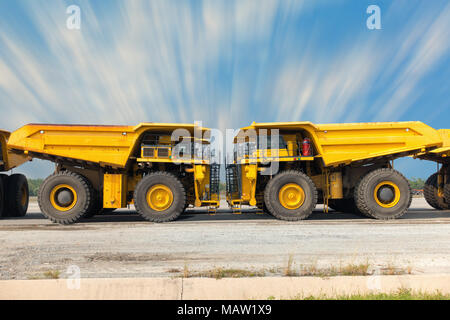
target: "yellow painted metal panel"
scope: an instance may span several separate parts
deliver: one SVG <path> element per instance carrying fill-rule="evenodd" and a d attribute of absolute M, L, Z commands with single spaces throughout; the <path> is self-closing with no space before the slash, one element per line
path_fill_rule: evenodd
<path fill-rule="evenodd" d="M 0 165 L 4 171 L 8 171 L 21 165 L 26 162 L 32 160 L 25 154 L 17 154 L 13 153 L 8 150 L 8 141 L 10 136 L 9 132 L 0 129 L 0 136 L 1 154 Z"/>
<path fill-rule="evenodd" d="M 0 162 L 0 166 L 4 168 L 3 169 L 7 170 L 8 164 L 7 142 L 8 136 L 9 138 L 9 133 L 4 131 L 0 131 L 0 155 L 1 157 Z"/>
<path fill-rule="evenodd" d="M 330 189 L 330 195 L 332 199 L 342 199 L 343 197 L 343 182 L 342 173 L 340 172 L 334 172 L 336 173 L 331 173 L 329 177 Z"/>
<path fill-rule="evenodd" d="M 194 168 L 194 177 L 195 201 L 195 206 L 200 208 L 201 204 L 201 199 L 205 191 L 205 187 L 206 185 L 209 181 L 209 171 L 206 166 L 202 165 L 195 165 Z"/>
<path fill-rule="evenodd" d="M 103 202 L 103 208 L 123 208 L 127 206 L 126 199 L 126 190 L 127 192 L 126 183 L 126 176 L 121 174 L 104 174 L 104 179 Z"/>
<path fill-rule="evenodd" d="M 309 122 L 282 122 L 280 123 L 253 123 L 251 126 L 243 129 L 278 129 L 281 131 L 295 131 L 302 130 L 309 134 L 317 151 L 322 158 L 325 166 L 336 166 L 342 164 L 349 164 L 355 161 L 387 156 L 405 152 L 413 153 L 428 148 L 437 148 L 443 145 L 442 137 L 438 131 L 421 122 L 396 122 L 374 123 L 330 124 L 325 124 L 315 125 Z"/>
<path fill-rule="evenodd" d="M 444 157 L 450 157 L 450 130 L 446 129 L 440 129 L 442 130 L 438 130 L 438 131 L 441 136 L 443 141 L 443 145 L 442 147 L 432 151 L 431 153 L 440 154 Z"/>
<path fill-rule="evenodd" d="M 443 142 L 443 145 L 439 148 L 430 151 L 424 152 L 420 154 L 417 156 L 418 158 L 442 163 L 446 163 L 450 162 L 450 130 L 446 129 L 445 129 L 438 130 Z"/>
<path fill-rule="evenodd" d="M 241 172 L 242 194 L 241 199 L 244 201 L 248 201 L 251 206 L 256 205 L 255 193 L 256 189 L 257 175 L 258 168 L 256 164 L 251 164 L 247 165 L 243 165 Z"/>
<path fill-rule="evenodd" d="M 133 151 L 138 147 L 137 143 L 142 133 L 149 131 L 153 131 L 157 132 L 166 131 L 171 134 L 175 129 L 183 129 L 193 135 L 196 129 L 204 134 L 210 129 L 197 127 L 193 124 L 164 124 L 145 123 L 134 127 L 128 126 L 107 126 L 75 125 L 57 125 L 35 124 L 26 125 L 12 133 L 8 143 L 9 148 L 41 154 L 85 161 L 121 168 L 125 167 Z"/>

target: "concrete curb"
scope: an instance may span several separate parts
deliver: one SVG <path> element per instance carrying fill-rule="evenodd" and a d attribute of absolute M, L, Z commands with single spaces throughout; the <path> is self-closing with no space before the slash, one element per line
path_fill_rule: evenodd
<path fill-rule="evenodd" d="M 440 292 L 444 294 L 450 294 L 450 275 L 402 275 L 398 276 L 344 276 L 327 278 L 311 277 L 293 277 L 289 278 L 277 277 L 226 279 L 190 278 L 186 279 L 154 278 L 93 279 L 81 279 L 79 289 L 68 289 L 76 284 L 73 279 L 43 280 L 10 280 L 0 281 L 0 300 L 16 300 L 20 299 L 31 300 L 77 300 L 84 299 L 88 300 L 103 299 L 112 300 L 125 299 L 140 300 L 144 299 L 161 300 L 202 300 L 215 299 L 219 300 L 242 299 L 267 299 L 271 297 L 278 299 L 324 295 L 328 296 L 371 293 L 376 292 L 388 293 L 403 288 L 430 293 Z"/>

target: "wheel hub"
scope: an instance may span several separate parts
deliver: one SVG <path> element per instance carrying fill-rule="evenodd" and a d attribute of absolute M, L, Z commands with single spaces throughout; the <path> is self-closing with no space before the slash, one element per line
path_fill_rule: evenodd
<path fill-rule="evenodd" d="M 379 199 L 383 202 L 388 203 L 392 202 L 394 200 L 395 194 L 394 190 L 392 188 L 388 187 L 383 187 L 379 189 L 378 195 Z"/>
<path fill-rule="evenodd" d="M 147 194 L 147 202 L 150 207 L 151 208 L 156 211 L 163 211 L 168 209 L 172 205 L 173 201 L 173 194 L 170 188 L 164 185 L 153 185 L 149 190 Z"/>
<path fill-rule="evenodd" d="M 294 183 L 290 183 L 282 187 L 279 192 L 279 200 L 282 206 L 288 209 L 293 210 L 298 208 L 302 206 L 305 200 L 305 193 L 302 187 Z"/>
<path fill-rule="evenodd" d="M 60 211 L 68 211 L 72 209 L 76 205 L 77 201 L 77 194 L 74 188 L 68 185 L 62 184 L 64 185 L 59 185 L 55 186 L 51 192 L 50 197 L 50 202 L 54 208 Z"/>
<path fill-rule="evenodd" d="M 67 190 L 63 190 L 58 193 L 57 198 L 58 203 L 62 205 L 63 206 L 67 206 L 71 203 L 73 202 L 73 197 L 72 193 Z"/>
<path fill-rule="evenodd" d="M 376 186 L 374 190 L 374 197 L 377 204 L 384 208 L 391 208 L 397 205 L 400 200 L 401 193 L 399 187 L 394 183 L 390 181 L 383 181 Z"/>

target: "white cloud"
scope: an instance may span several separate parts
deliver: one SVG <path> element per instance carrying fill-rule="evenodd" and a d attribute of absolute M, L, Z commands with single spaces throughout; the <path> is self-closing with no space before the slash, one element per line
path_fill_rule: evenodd
<path fill-rule="evenodd" d="M 410 32 L 410 36 L 405 39 L 405 43 L 416 43 L 415 49 L 410 51 L 411 57 L 402 70 L 398 73 L 392 86 L 392 91 L 385 96 L 381 96 L 379 102 L 376 106 L 384 105 L 379 110 L 379 115 L 376 119 L 389 119 L 396 120 L 402 117 L 413 104 L 420 96 L 420 90 L 419 83 L 441 60 L 444 57 L 450 53 L 450 3 L 440 13 L 438 16 L 431 16 L 429 20 L 425 21 L 419 21 Z"/>
<path fill-rule="evenodd" d="M 328 55 L 317 55 L 321 48 L 314 41 L 305 48 L 301 54 L 289 55 L 275 76 L 275 85 L 270 108 L 278 108 L 277 121 L 295 120 L 305 120 L 305 114 L 309 115 L 308 119 L 317 122 L 352 122 L 364 118 L 372 117 L 372 121 L 395 121 L 401 119 L 423 93 L 419 84 L 442 60 L 450 54 L 450 5 L 447 5 L 443 10 L 420 8 L 407 20 L 398 32 L 363 33 L 340 46 L 339 51 L 333 53 L 331 61 Z M 391 25 L 397 17 L 392 11 L 400 9 L 395 6 L 385 16 L 386 25 Z M 374 95 L 373 90 L 383 88 L 381 93 Z M 375 95 L 377 100 L 371 100 Z"/>

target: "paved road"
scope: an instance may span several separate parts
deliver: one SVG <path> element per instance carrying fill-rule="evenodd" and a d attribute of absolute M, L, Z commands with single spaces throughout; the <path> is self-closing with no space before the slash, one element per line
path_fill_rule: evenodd
<path fill-rule="evenodd" d="M 40 278 L 48 270 L 59 270 L 63 278 L 68 266 L 75 265 L 80 268 L 82 277 L 133 277 L 176 276 L 185 269 L 191 272 L 219 267 L 258 270 L 277 270 L 282 273 L 290 256 L 293 261 L 293 269 L 308 265 L 318 268 L 327 268 L 338 265 L 368 263 L 375 269 L 397 268 L 415 273 L 450 273 L 450 211 L 437 211 L 430 208 L 423 199 L 414 199 L 412 207 L 404 218 L 393 221 L 378 221 L 347 214 L 332 212 L 325 214 L 318 208 L 309 220 L 297 222 L 286 222 L 277 220 L 266 214 L 258 214 L 251 210 L 246 210 L 241 214 L 233 214 L 223 207 L 214 216 L 200 210 L 189 210 L 176 223 L 156 224 L 144 221 L 133 211 L 121 210 L 112 215 L 95 217 L 70 226 L 61 226 L 50 222 L 42 216 L 36 204 L 31 204 L 29 214 L 23 218 L 9 218 L 0 220 L 0 279 L 21 279 Z"/>

